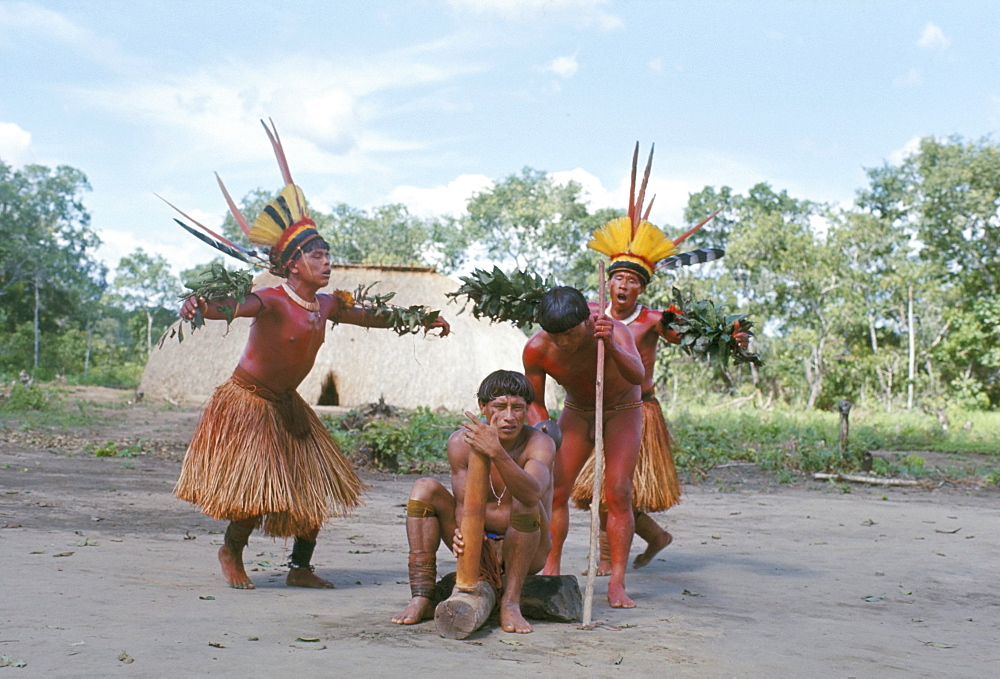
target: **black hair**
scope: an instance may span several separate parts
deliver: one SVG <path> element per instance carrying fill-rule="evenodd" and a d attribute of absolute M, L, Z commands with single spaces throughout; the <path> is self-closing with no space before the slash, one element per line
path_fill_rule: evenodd
<path fill-rule="evenodd" d="M 301 255 L 317 249 L 323 249 L 330 250 L 329 244 L 322 237 L 318 237 L 309 241 L 300 249 L 295 254 L 290 261 L 294 261 L 299 259 Z"/>
<path fill-rule="evenodd" d="M 558 286 L 547 291 L 542 297 L 538 306 L 537 321 L 547 333 L 561 333 L 574 327 L 587 319 L 590 315 L 590 309 L 580 290 L 566 286 Z"/>
<path fill-rule="evenodd" d="M 480 404 L 486 404 L 493 400 L 502 396 L 515 396 L 523 398 L 528 405 L 534 401 L 535 396 L 533 388 L 525 376 L 520 372 L 505 370 L 497 370 L 489 375 L 481 382 L 477 394 L 477 398 Z"/>

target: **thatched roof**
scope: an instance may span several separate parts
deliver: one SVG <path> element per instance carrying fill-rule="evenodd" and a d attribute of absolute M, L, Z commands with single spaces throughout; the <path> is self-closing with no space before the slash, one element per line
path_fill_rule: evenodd
<path fill-rule="evenodd" d="M 397 292 L 391 303 L 403 306 L 422 304 L 441 311 L 451 325 L 451 335 L 442 339 L 435 334 L 398 336 L 390 330 L 341 325 L 330 327 L 313 369 L 297 390 L 308 403 L 317 404 L 325 392 L 324 404 L 352 407 L 377 402 L 381 396 L 391 405 L 411 408 L 421 406 L 454 410 L 475 409 L 475 394 L 481 379 L 496 369 L 522 370 L 521 353 L 527 337 L 513 326 L 475 319 L 468 313 L 458 314 L 460 306 L 450 302 L 444 294 L 457 290 L 459 283 L 428 268 L 406 267 L 334 266 L 326 292 L 341 289 L 353 292 L 360 285 L 376 284 L 371 293 Z M 182 403 L 204 403 L 217 385 L 229 378 L 247 342 L 250 319 L 237 319 L 228 330 L 224 321 L 211 321 L 192 334 L 187 327 L 183 344 L 172 338 L 150 354 L 140 387 L 146 398 L 161 398 Z M 255 280 L 254 289 L 278 285 L 281 280 L 265 273 Z M 551 395 L 547 403 L 555 405 Z"/>

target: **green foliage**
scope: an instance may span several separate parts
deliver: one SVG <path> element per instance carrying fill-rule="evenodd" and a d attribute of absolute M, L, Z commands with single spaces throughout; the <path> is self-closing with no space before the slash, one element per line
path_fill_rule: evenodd
<path fill-rule="evenodd" d="M 370 294 L 371 288 L 378 284 L 377 281 L 367 286 L 359 285 L 353 296 L 356 304 L 369 310 L 377 317 L 388 321 L 388 327 L 399 335 L 414 334 L 421 332 L 426 333 L 439 316 L 441 312 L 432 310 L 423 305 L 412 305 L 408 307 L 401 307 L 387 303 L 397 294 L 393 291 L 386 294 Z"/>
<path fill-rule="evenodd" d="M 681 313 L 673 315 L 673 322 L 669 323 L 669 327 L 681 336 L 680 345 L 687 353 L 701 355 L 727 366 L 731 358 L 738 363 L 752 363 L 759 366 L 763 363 L 760 357 L 741 348 L 737 341 L 733 336 L 734 332 L 745 333 L 752 336 L 753 322 L 744 314 L 727 314 L 725 307 L 708 300 L 696 300 L 690 295 L 685 296 L 679 289 L 673 288 L 674 301 Z"/>
<path fill-rule="evenodd" d="M 388 416 L 371 416 L 365 412 L 354 410 L 337 417 L 324 416 L 324 422 L 345 453 L 366 459 L 376 470 L 404 473 L 432 473 L 447 470 L 446 442 L 449 436 L 458 428 L 463 416 L 451 413 L 436 413 L 423 407 Z"/>
<path fill-rule="evenodd" d="M 187 276 L 184 281 L 184 285 L 188 290 L 179 296 L 182 300 L 192 296 L 203 298 L 209 304 L 215 303 L 217 310 L 225 314 L 228 325 L 233 322 L 236 307 L 230 303 L 219 303 L 235 300 L 236 305 L 242 304 L 250 293 L 253 281 L 253 272 L 245 269 L 229 270 L 222 261 L 216 260 L 206 267 L 185 272 Z M 199 310 L 189 322 L 192 332 L 205 325 L 205 319 Z M 183 341 L 183 322 L 170 330 L 169 339 L 177 335 L 179 343 Z M 165 335 L 160 341 L 161 344 L 169 336 Z"/>
<path fill-rule="evenodd" d="M 464 259 L 467 242 L 455 221 L 448 217 L 421 219 L 410 214 L 403 204 L 390 204 L 364 211 L 339 203 L 329 215 L 314 215 L 318 231 L 329 242 L 332 261 L 351 264 L 409 266 L 435 266 L 445 272 L 453 271 Z"/>
<path fill-rule="evenodd" d="M 934 417 L 914 413 L 890 415 L 873 412 L 852 412 L 848 449 L 843 456 L 839 450 L 839 414 L 816 411 L 797 412 L 719 409 L 700 407 L 669 414 L 671 432 L 676 440 L 675 459 L 679 467 L 697 476 L 717 465 L 732 461 L 749 461 L 768 471 L 798 473 L 858 471 L 861 467 L 864 452 L 884 451 L 872 458 L 872 472 L 889 476 L 919 476 L 931 473 L 923 456 L 912 451 L 933 451 L 958 455 L 972 453 L 998 455 L 996 442 L 1000 440 L 1000 414 L 955 413 L 956 418 L 973 417 L 969 430 L 952 431 L 943 429 Z M 784 473 L 780 477 L 787 480 L 791 477 Z"/>
<path fill-rule="evenodd" d="M 469 201 L 462 225 L 469 242 L 483 247 L 492 261 L 534 271 L 543 277 L 553 276 L 564 270 L 586 250 L 586 243 L 595 225 L 588 218 L 587 209 L 581 199 L 582 186 L 572 181 L 564 185 L 556 184 L 551 177 L 540 171 L 525 167 L 520 174 L 513 174 L 495 183 L 493 187 L 477 194 Z"/>
<path fill-rule="evenodd" d="M 543 280 L 540 275 L 516 270 L 508 275 L 495 266 L 491 273 L 477 268 L 467 276 L 460 277 L 462 284 L 456 292 L 446 294 L 453 299 L 463 297 L 472 302 L 472 313 L 475 318 L 485 317 L 495 322 L 508 320 L 518 327 L 523 328 L 535 322 L 538 304 L 546 291 L 556 285 L 551 278 Z"/>
<path fill-rule="evenodd" d="M 57 395 L 51 390 L 35 385 L 29 387 L 19 383 L 14 383 L 6 395 L 0 390 L 0 411 L 15 412 L 30 410 L 40 411 L 49 409 L 58 399 Z"/>
<path fill-rule="evenodd" d="M 96 457 L 107 457 L 130 458 L 145 452 L 141 442 L 127 445 L 121 447 L 115 442 L 111 441 L 102 445 L 96 444 L 86 450 Z"/>

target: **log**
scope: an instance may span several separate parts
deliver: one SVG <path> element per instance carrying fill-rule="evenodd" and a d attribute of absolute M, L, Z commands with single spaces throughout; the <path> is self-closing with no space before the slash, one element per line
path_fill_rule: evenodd
<path fill-rule="evenodd" d="M 922 485 L 921 481 L 905 479 L 874 477 L 834 473 L 825 473 L 817 472 L 812 475 L 813 479 L 822 480 L 829 480 L 889 486 L 916 487 Z"/>
<path fill-rule="evenodd" d="M 453 639 L 465 639 L 481 627 L 490 615 L 496 603 L 496 594 L 491 585 L 483 581 L 477 581 L 473 591 L 454 590 L 449 598 L 439 604 L 435 609 L 434 620 L 438 633 L 443 637 Z"/>
<path fill-rule="evenodd" d="M 529 619 L 559 622 L 579 622 L 582 618 L 582 593 L 575 575 L 546 576 L 542 575 L 534 575 L 526 578 L 523 588 L 520 602 L 522 614 Z M 436 600 L 441 601 L 448 599 L 454 590 L 455 572 L 444 575 L 436 584 Z"/>

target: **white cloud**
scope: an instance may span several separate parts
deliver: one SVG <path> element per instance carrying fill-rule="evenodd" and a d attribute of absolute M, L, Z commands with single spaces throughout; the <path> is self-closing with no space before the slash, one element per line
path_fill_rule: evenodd
<path fill-rule="evenodd" d="M 495 182 L 484 175 L 460 175 L 445 185 L 428 188 L 422 188 L 414 186 L 399 186 L 392 190 L 387 198 L 387 202 L 405 204 L 411 214 L 423 217 L 430 217 L 440 215 L 459 216 L 464 213 L 468 202 L 474 194 L 491 188 Z"/>
<path fill-rule="evenodd" d="M 950 44 L 950 40 L 946 38 L 942 29 L 938 26 L 932 23 L 928 22 L 925 26 L 917 42 L 918 46 L 924 49 L 946 49 Z"/>
<path fill-rule="evenodd" d="M 647 66 L 651 72 L 656 73 L 661 73 L 663 70 L 663 64 L 661 58 L 655 58 L 648 62 Z"/>
<path fill-rule="evenodd" d="M 921 71 L 917 68 L 911 68 L 907 73 L 894 79 L 893 84 L 896 87 L 903 87 L 920 85 L 922 81 Z"/>
<path fill-rule="evenodd" d="M 890 164 L 899 165 L 909 157 L 915 154 L 919 151 L 920 143 L 924 136 L 915 136 L 909 140 L 900 148 L 890 152 L 888 160 Z"/>
<path fill-rule="evenodd" d="M 112 68 L 119 69 L 133 61 L 118 48 L 115 42 L 104 38 L 85 28 L 80 27 L 59 13 L 48 9 L 24 2 L 12 4 L 0 4 L 0 37 L 9 32 L 14 39 L 31 41 L 33 49 L 44 53 L 46 47 L 38 43 L 49 42 L 67 45 L 71 47 L 84 57 Z"/>
<path fill-rule="evenodd" d="M 31 133 L 26 131 L 14 123 L 0 122 L 0 159 L 14 168 L 30 163 L 32 158 L 31 147 Z"/>
<path fill-rule="evenodd" d="M 483 16 L 491 16 L 502 20 L 519 23 L 545 21 L 568 24 L 580 28 L 594 27 L 602 31 L 612 31 L 624 28 L 624 23 L 621 18 L 607 12 L 602 8 L 609 4 L 609 0 L 449 0 L 449 4 L 458 11 Z"/>
<path fill-rule="evenodd" d="M 577 72 L 579 67 L 575 53 L 574 55 L 563 56 L 557 57 L 545 65 L 542 70 L 553 73 L 560 77 L 567 79 L 572 78 Z"/>
<path fill-rule="evenodd" d="M 381 169 L 371 154 L 425 148 L 425 142 L 393 138 L 377 131 L 377 121 L 386 114 L 385 105 L 370 104 L 372 98 L 388 90 L 395 91 L 394 101 L 406 101 L 397 91 L 448 83 L 481 67 L 442 58 L 443 66 L 416 60 L 402 53 L 387 53 L 367 61 L 336 63 L 294 56 L 262 65 L 230 61 L 194 72 L 149 79 L 128 81 L 104 88 L 79 88 L 75 93 L 78 101 L 117 118 L 159 130 L 166 136 L 185 139 L 182 161 L 173 159 L 171 152 L 162 162 L 191 162 L 194 153 L 211 160 L 215 166 L 269 161 L 270 149 L 266 143 L 247 144 L 247 139 L 258 139 L 262 134 L 259 119 L 271 117 L 276 122 L 288 157 L 295 157 L 293 172 L 352 173 Z M 435 104 L 427 97 L 421 98 L 421 106 L 430 111 Z"/>

